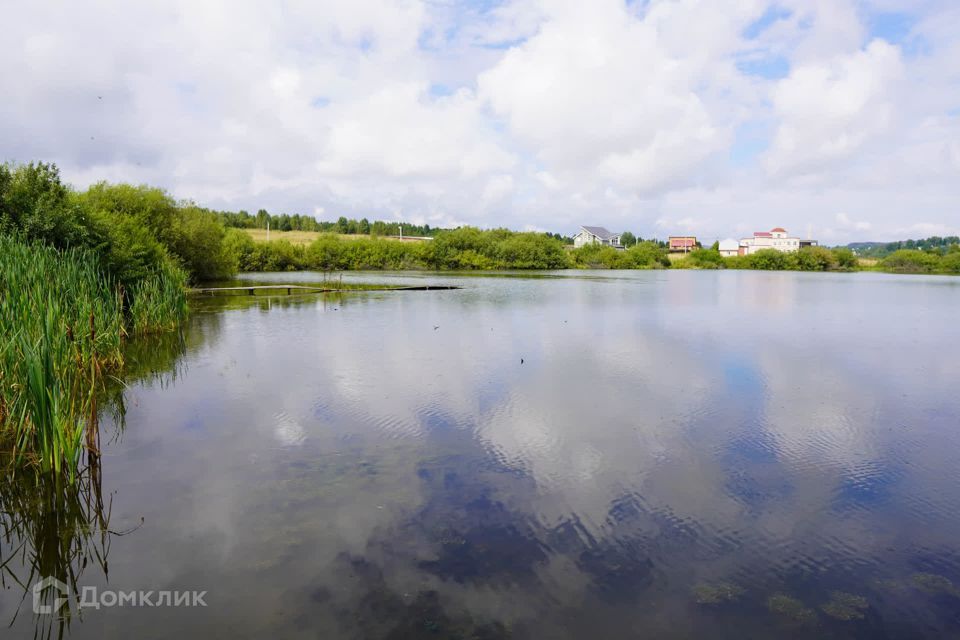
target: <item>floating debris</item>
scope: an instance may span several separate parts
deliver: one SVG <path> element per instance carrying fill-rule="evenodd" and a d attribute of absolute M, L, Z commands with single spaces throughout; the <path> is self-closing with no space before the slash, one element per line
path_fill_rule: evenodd
<path fill-rule="evenodd" d="M 846 621 L 859 619 L 863 619 L 865 616 L 864 610 L 868 608 L 869 604 L 865 597 L 854 594 L 838 591 L 832 592 L 830 601 L 821 607 L 821 611 L 834 618 Z"/>
<path fill-rule="evenodd" d="M 707 583 L 701 583 L 694 586 L 692 592 L 695 600 L 698 604 L 711 605 L 720 604 L 737 600 L 744 593 L 744 589 L 735 584 L 723 582 L 709 584 Z"/>
<path fill-rule="evenodd" d="M 960 598 L 960 591 L 949 578 L 936 574 L 920 572 L 912 575 L 911 580 L 914 586 L 927 594 L 934 595 L 946 593 Z"/>
<path fill-rule="evenodd" d="M 786 618 L 793 623 L 804 625 L 811 625 L 816 623 L 817 619 L 817 613 L 812 609 L 807 607 L 799 600 L 783 593 L 778 593 L 769 597 L 767 601 L 767 606 L 770 611 Z"/>

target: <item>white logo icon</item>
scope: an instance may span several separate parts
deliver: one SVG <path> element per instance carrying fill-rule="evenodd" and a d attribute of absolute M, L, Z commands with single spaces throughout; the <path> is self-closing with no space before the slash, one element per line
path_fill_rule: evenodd
<path fill-rule="evenodd" d="M 69 589 L 67 585 L 53 577 L 46 577 L 33 585 L 32 589 L 33 603 L 33 611 L 35 614 L 48 615 L 58 612 L 67 602 L 69 595 Z M 44 592 L 51 588 L 56 589 L 57 593 L 55 597 L 53 605 L 46 604 L 42 604 Z"/>

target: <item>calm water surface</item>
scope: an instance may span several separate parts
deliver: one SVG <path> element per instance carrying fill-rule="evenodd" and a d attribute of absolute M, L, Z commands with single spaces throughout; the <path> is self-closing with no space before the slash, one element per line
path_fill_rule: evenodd
<path fill-rule="evenodd" d="M 77 585 L 105 590 L 206 590 L 206 608 L 83 608 L 62 632 L 72 638 L 250 637 L 321 638 L 960 638 L 960 323 L 960 280 L 950 278 L 743 272 L 574 272 L 529 277 L 414 274 L 347 274 L 344 280 L 460 284 L 462 290 L 203 300 L 196 304 L 183 338 L 134 346 L 129 387 L 122 394 L 126 416 L 105 416 L 99 487 L 110 534 L 92 524 L 59 516 L 4 486 L 5 515 L 24 525 L 3 539 L 4 583 L 0 604 L 6 638 L 61 631 L 31 612 L 30 575 L 72 567 Z M 249 275 L 267 282 L 316 282 L 320 273 Z"/>

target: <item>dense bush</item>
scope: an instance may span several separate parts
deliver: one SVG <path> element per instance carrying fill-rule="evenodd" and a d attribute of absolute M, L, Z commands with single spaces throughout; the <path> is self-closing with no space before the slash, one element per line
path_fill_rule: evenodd
<path fill-rule="evenodd" d="M 762 250 L 753 254 L 742 256 L 722 257 L 717 249 L 697 249 L 683 258 L 674 262 L 672 267 L 683 269 L 715 269 L 719 268 L 736 269 L 821 271 L 849 271 L 857 268 L 857 257 L 848 249 L 832 249 L 816 246 L 802 248 L 796 252 L 786 253 L 773 249 Z"/>
<path fill-rule="evenodd" d="M 896 273 L 932 273 L 938 271 L 941 266 L 941 258 L 936 254 L 913 249 L 903 249 L 895 251 L 880 262 L 880 266 L 884 270 Z"/>
<path fill-rule="evenodd" d="M 189 204 L 178 204 L 163 190 L 146 186 L 114 185 L 98 183 L 79 196 L 79 200 L 99 224 L 106 237 L 105 247 L 109 262 L 124 280 L 139 277 L 142 271 L 160 267 L 165 253 L 184 268 L 192 280 L 207 280 L 227 277 L 237 270 L 237 258 L 224 243 L 226 231 L 215 214 Z"/>
<path fill-rule="evenodd" d="M 670 265 L 666 250 L 653 242 L 640 242 L 625 250 L 619 250 L 608 246 L 597 244 L 588 244 L 569 252 L 573 265 L 582 268 L 637 269 L 666 268 Z"/>
<path fill-rule="evenodd" d="M 33 163 L 25 165 L 0 165 L 0 232 L 15 233 L 25 238 L 34 239 L 59 248 L 87 247 L 99 240 L 99 236 L 85 210 L 77 203 L 68 187 L 62 184 L 56 165 Z"/>
<path fill-rule="evenodd" d="M 960 250 L 953 250 L 941 258 L 940 263 L 940 270 L 945 273 L 952 274 L 960 274 Z"/>
<path fill-rule="evenodd" d="M 227 250 L 235 256 L 241 271 L 281 271 L 303 269 L 327 270 L 386 269 L 489 269 L 504 268 L 527 269 L 558 269 L 568 267 L 568 258 L 561 241 L 545 234 L 512 232 L 504 229 L 486 231 L 470 227 L 438 232 L 435 241 L 403 242 L 375 237 L 367 238 L 344 239 L 334 234 L 324 234 L 305 248 L 282 240 L 265 243 L 256 242 L 240 230 L 229 230 L 225 242 Z"/>
<path fill-rule="evenodd" d="M 718 249 L 704 249 L 700 248 L 692 251 L 681 259 L 674 262 L 670 265 L 674 268 L 713 269 L 721 269 L 725 267 L 724 259 Z"/>

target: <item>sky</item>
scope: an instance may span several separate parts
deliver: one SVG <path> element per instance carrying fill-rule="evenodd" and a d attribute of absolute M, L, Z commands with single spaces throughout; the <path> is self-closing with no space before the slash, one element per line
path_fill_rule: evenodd
<path fill-rule="evenodd" d="M 323 220 L 348 217 L 573 233 L 583 224 L 652 237 L 692 233 L 706 241 L 780 227 L 827 244 L 960 234 L 960 4 L 953 0 L 501 0 L 351 0 L 66 2 L 0 0 L 0 161 L 55 161 L 67 181 L 80 188 L 101 180 L 151 184 L 210 208 L 309 214 Z"/>

